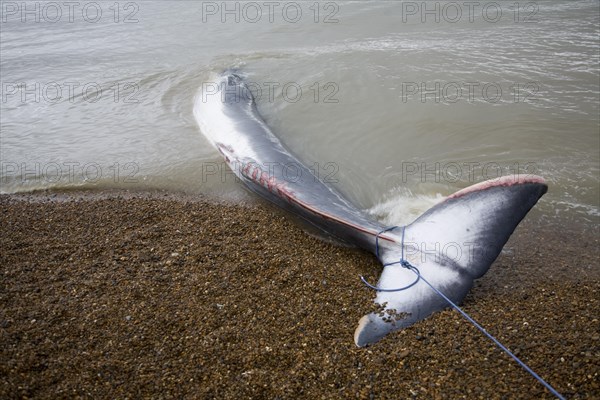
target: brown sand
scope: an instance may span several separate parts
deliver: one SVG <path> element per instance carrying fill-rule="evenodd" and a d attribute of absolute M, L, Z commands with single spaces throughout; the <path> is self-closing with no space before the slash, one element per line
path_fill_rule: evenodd
<path fill-rule="evenodd" d="M 283 214 L 267 205 L 236 206 L 171 195 L 110 194 L 102 195 L 70 194 L 62 195 L 0 196 L 0 398 L 272 398 L 469 398 L 552 398 L 549 392 L 452 310 L 443 311 L 366 349 L 355 348 L 352 335 L 360 317 L 370 310 L 374 293 L 361 286 L 357 276 L 364 273 L 374 282 L 381 268 L 372 255 L 324 242 L 308 234 Z M 597 237 L 536 225 L 528 220 L 523 223 L 486 276 L 478 282 L 464 302 L 464 309 L 568 398 L 600 398 L 600 308 Z"/>

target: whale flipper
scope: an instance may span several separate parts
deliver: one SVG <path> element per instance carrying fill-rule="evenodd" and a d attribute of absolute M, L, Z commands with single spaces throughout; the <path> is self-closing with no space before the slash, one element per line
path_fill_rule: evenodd
<path fill-rule="evenodd" d="M 380 257 L 384 265 L 399 260 L 404 246 L 404 258 L 419 270 L 420 274 L 455 303 L 460 302 L 471 288 L 474 279 L 481 277 L 489 268 L 518 224 L 546 191 L 547 187 L 541 177 L 515 175 L 484 182 L 459 191 L 431 209 L 405 228 L 404 237 L 397 240 L 398 247 L 387 246 Z M 378 292 L 375 302 L 381 306 L 380 312 L 368 314 L 361 319 L 354 335 L 356 345 L 364 346 L 379 340 L 389 332 L 406 327 L 449 305 L 421 280 L 413 286 L 403 291 Z M 397 264 L 385 266 L 377 287 L 386 290 L 404 287 L 415 281 L 416 273 Z"/>

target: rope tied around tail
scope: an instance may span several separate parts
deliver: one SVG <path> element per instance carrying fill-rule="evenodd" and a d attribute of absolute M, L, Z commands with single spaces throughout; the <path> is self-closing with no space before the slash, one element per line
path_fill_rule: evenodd
<path fill-rule="evenodd" d="M 421 278 L 420 273 L 417 268 L 411 265 L 404 257 L 404 243 L 405 227 L 402 227 L 402 234 L 401 257 L 399 261 L 383 264 L 383 267 L 394 265 L 400 265 L 407 269 L 413 270 L 417 276 L 415 280 L 410 284 L 406 286 L 398 288 L 392 289 L 385 289 L 377 287 L 371 284 L 361 275 L 360 278 L 365 285 L 371 289 L 382 292 L 396 292 L 406 290 L 417 284 Z M 381 231 L 376 235 L 375 240 L 376 248 L 375 246 L 376 254 L 378 260 L 380 255 L 379 250 L 379 236 L 384 233 L 398 228 L 397 226 L 393 226 L 385 229 Z"/>
<path fill-rule="evenodd" d="M 438 295 L 444 299 L 450 306 L 456 310 L 466 319 L 493 342 L 494 344 L 516 361 L 519 365 L 529 373 L 545 387 L 556 397 L 561 400 L 566 399 L 555 389 L 535 372 L 526 364 L 515 355 L 497 339 L 489 333 L 468 314 L 422 276 L 419 270 L 408 261 L 404 257 L 405 226 L 402 226 L 401 253 L 401 259 L 394 262 L 383 264 L 383 267 L 395 265 L 399 265 L 414 272 L 417 275 L 415 281 L 404 287 L 393 289 L 383 289 L 376 286 L 372 285 L 362 276 L 359 277 L 365 285 L 371 289 L 382 292 L 396 292 L 406 290 L 417 284 L 421 280 L 428 286 Z M 375 241 L 376 249 L 375 254 L 379 260 L 379 236 L 384 233 L 400 227 L 392 226 L 381 231 L 376 236 Z"/>

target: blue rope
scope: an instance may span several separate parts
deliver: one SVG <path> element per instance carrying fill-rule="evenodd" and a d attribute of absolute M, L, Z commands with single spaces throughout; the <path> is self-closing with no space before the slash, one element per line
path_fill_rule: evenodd
<path fill-rule="evenodd" d="M 404 287 L 392 289 L 385 289 L 379 288 L 371 284 L 361 275 L 360 278 L 363 283 L 368 287 L 374 290 L 382 292 L 393 292 L 402 291 L 408 289 L 413 286 L 417 284 L 421 278 L 420 274 L 417 274 L 417 279 L 410 284 Z M 403 227 L 402 234 L 401 259 L 395 262 L 384 264 L 383 263 L 383 267 L 400 264 L 405 268 L 409 268 L 410 264 L 405 260 L 404 255 L 404 241 L 405 227 Z M 379 259 L 379 236 L 383 233 L 390 231 L 396 228 L 398 228 L 395 226 L 388 228 L 381 231 L 377 234 L 375 239 L 376 245 L 375 249 L 377 258 Z"/>
<path fill-rule="evenodd" d="M 555 396 L 561 400 L 566 400 L 559 392 L 543 379 L 499 341 L 494 336 L 489 333 L 468 314 L 464 311 L 439 290 L 436 288 L 423 277 L 418 269 L 404 259 L 404 248 L 405 226 L 402 227 L 401 258 L 399 261 L 386 264 L 382 266 L 396 265 L 399 264 L 403 267 L 412 271 L 417 275 L 417 279 L 411 284 L 405 287 L 396 289 L 382 289 L 370 284 L 361 275 L 361 279 L 368 287 L 377 291 L 388 292 L 392 292 L 405 290 L 415 285 L 419 280 L 423 280 L 429 287 L 447 302 L 450 306 L 456 310 L 466 319 L 485 335 L 498 347 L 511 357 L 524 369 L 543 385 Z M 395 226 L 381 231 L 376 236 L 376 254 L 379 259 L 379 236 L 383 233 L 390 231 L 398 227 Z"/>

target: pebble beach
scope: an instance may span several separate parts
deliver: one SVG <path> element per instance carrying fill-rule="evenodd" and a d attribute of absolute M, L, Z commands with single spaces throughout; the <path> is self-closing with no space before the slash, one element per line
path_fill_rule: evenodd
<path fill-rule="evenodd" d="M 372 310 L 374 294 L 360 283 L 359 274 L 375 282 L 382 268 L 373 255 L 318 237 L 315 232 L 267 203 L 233 204 L 173 193 L 99 192 L 48 192 L 0 196 L 0 398 L 113 398 L 328 399 L 347 398 L 370 399 L 552 399 L 553 395 L 479 332 L 456 311 L 444 310 L 367 348 L 356 348 L 352 338 L 359 318 Z M 597 231 L 592 234 L 544 223 L 529 217 L 524 220 L 487 274 L 477 282 L 462 304 L 467 312 L 568 399 L 600 399 L 600 294 L 599 247 Z"/>

